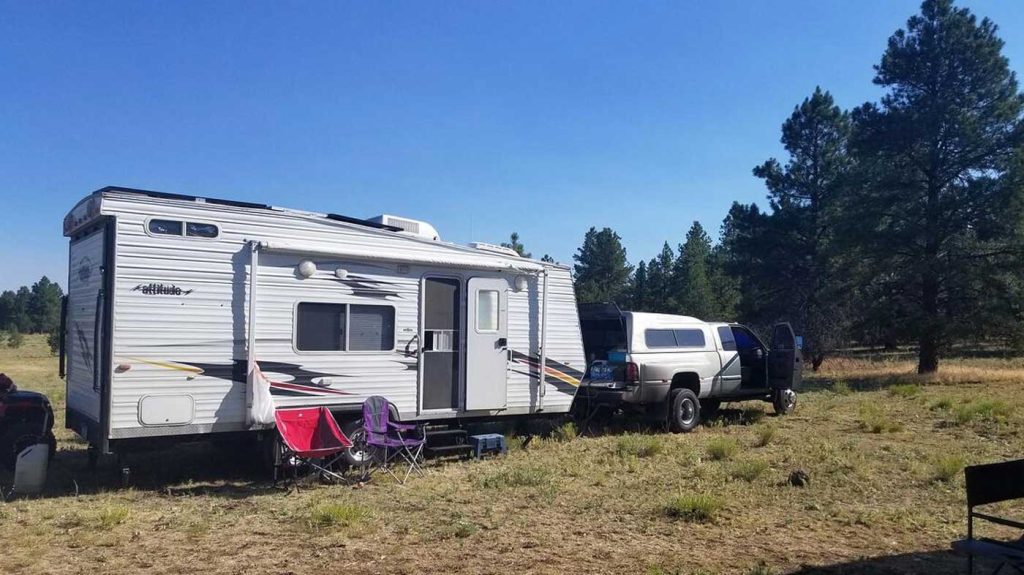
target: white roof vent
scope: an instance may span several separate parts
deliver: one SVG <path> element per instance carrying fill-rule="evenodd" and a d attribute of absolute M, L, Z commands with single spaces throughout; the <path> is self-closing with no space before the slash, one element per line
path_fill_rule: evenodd
<path fill-rule="evenodd" d="M 473 242 L 468 245 L 473 248 L 483 251 L 490 252 L 512 257 L 521 257 L 514 249 L 499 245 L 481 242 Z"/>
<path fill-rule="evenodd" d="M 401 229 L 403 234 L 404 233 L 436 241 L 441 240 L 437 231 L 430 223 L 386 214 L 370 218 L 369 217 L 368 221 Z"/>

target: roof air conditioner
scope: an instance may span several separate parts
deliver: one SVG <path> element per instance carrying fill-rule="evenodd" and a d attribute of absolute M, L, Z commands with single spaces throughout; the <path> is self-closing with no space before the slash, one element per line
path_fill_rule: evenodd
<path fill-rule="evenodd" d="M 386 214 L 373 217 L 368 219 L 368 221 L 398 228 L 404 233 L 436 241 L 441 240 L 437 231 L 431 224 L 426 222 Z"/>

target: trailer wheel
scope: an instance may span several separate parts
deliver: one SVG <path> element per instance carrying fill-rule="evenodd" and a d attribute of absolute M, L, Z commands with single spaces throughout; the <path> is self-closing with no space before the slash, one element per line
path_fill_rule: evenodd
<path fill-rule="evenodd" d="M 700 403 L 693 391 L 686 389 L 676 389 L 671 392 L 670 398 L 669 417 L 669 426 L 671 430 L 676 433 L 692 431 L 700 422 Z"/>
<path fill-rule="evenodd" d="M 797 401 L 797 393 L 790 389 L 783 389 L 775 392 L 772 397 L 772 401 L 775 412 L 780 415 L 786 415 L 792 412 L 796 405 Z"/>
<path fill-rule="evenodd" d="M 373 456 L 372 449 L 366 443 L 366 437 L 362 419 L 357 419 L 346 422 L 341 428 L 345 436 L 349 438 L 353 445 L 344 452 L 343 460 L 348 467 L 362 467 L 368 464 Z"/>
<path fill-rule="evenodd" d="M 39 434 L 39 425 L 35 423 L 18 423 L 9 427 L 0 437 L 0 465 L 12 472 L 15 468 L 17 456 L 27 447 L 44 441 L 51 446 L 51 455 L 55 442 Z"/>

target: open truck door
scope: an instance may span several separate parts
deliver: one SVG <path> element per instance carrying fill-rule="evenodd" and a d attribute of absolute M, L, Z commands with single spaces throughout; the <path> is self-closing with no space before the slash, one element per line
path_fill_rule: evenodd
<path fill-rule="evenodd" d="M 802 356 L 797 344 L 797 339 L 790 324 L 786 323 L 780 323 L 773 326 L 770 347 L 767 364 L 768 380 L 769 386 L 772 392 L 772 399 L 776 412 L 783 414 L 790 413 L 796 404 L 796 393 L 802 381 Z"/>

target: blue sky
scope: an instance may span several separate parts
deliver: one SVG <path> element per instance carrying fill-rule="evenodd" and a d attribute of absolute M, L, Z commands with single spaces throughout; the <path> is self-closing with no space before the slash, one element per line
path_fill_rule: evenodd
<path fill-rule="evenodd" d="M 589 226 L 612 226 L 623 238 L 631 263 L 654 256 L 665 239 L 677 245 L 693 220 L 700 220 L 714 237 L 732 200 L 763 202 L 765 190 L 750 168 L 780 151 L 779 126 L 796 104 L 821 84 L 846 108 L 879 97 L 870 79 L 889 35 L 919 8 L 916 0 L 597 2 L 28 2 L 0 0 L 0 193 L 4 214 L 0 235 L 0 289 L 12 288 L 46 275 L 65 283 L 67 245 L 61 234 L 61 218 L 79 198 L 106 184 L 233 199 L 365 217 L 387 212 L 430 221 L 446 240 L 500 242 L 516 229 L 529 249 L 568 262 Z M 960 2 L 999 24 L 1012 67 L 1024 70 L 1024 12 L 1015 0 Z"/>

